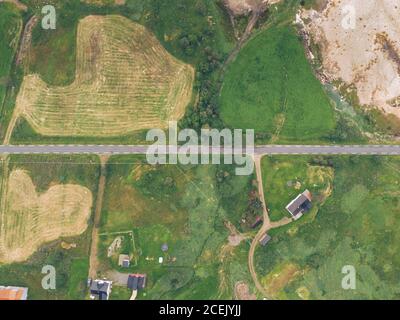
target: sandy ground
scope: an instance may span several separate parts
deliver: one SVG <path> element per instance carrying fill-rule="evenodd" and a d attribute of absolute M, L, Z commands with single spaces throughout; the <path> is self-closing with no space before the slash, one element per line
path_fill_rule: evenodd
<path fill-rule="evenodd" d="M 274 4 L 282 0 L 225 0 L 227 7 L 231 10 L 233 14 L 237 15 L 241 15 L 246 14 L 252 11 L 263 3 Z"/>
<path fill-rule="evenodd" d="M 356 86 L 359 102 L 363 105 L 376 106 L 387 112 L 392 113 L 400 117 L 400 37 L 400 0 L 329 0 L 324 9 L 320 12 L 313 10 L 301 12 L 301 17 L 306 23 L 306 29 L 320 46 L 323 59 L 324 72 L 330 80 L 341 80 L 348 84 Z"/>
<path fill-rule="evenodd" d="M 87 227 L 92 205 L 92 194 L 90 190 L 82 186 L 70 184 L 52 186 L 44 193 L 38 194 L 30 176 L 24 170 L 15 170 L 10 173 L 5 198 L 5 206 L 0 215 L 0 262 L 7 263 L 25 261 L 44 243 L 56 240 L 61 237 L 71 237 L 83 233 Z"/>

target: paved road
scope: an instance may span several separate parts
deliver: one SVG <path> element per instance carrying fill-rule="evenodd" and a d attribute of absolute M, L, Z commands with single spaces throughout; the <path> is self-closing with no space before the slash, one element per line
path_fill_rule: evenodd
<path fill-rule="evenodd" d="M 313 154 L 326 155 L 333 154 L 338 155 L 342 154 L 373 155 L 400 155 L 400 145 L 353 145 L 331 146 L 309 145 L 263 145 L 255 147 L 254 151 L 255 155 L 284 155 Z M 0 145 L 0 154 L 145 154 L 150 146 L 139 145 Z M 215 153 L 219 152 L 223 153 L 220 148 L 210 148 L 210 153 Z M 234 153 L 242 153 L 242 150 L 234 150 Z"/>

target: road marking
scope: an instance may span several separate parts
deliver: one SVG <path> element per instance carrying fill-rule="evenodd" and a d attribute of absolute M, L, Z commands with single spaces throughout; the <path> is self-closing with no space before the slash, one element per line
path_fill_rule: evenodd
<path fill-rule="evenodd" d="M 344 154 L 353 155 L 400 155 L 400 145 L 366 145 L 362 146 L 358 145 L 326 145 L 324 146 L 318 145 L 261 145 L 254 147 L 254 154 L 259 156 L 270 155 L 299 155 L 297 154 L 324 155 Z M 148 146 L 142 145 L 59 145 L 50 144 L 52 145 L 0 145 L 0 154 L 146 154 Z M 223 154 L 232 152 L 226 152 L 221 148 L 211 148 L 206 152 L 207 154 L 218 153 Z M 241 150 L 235 149 L 232 153 L 241 154 Z M 167 154 L 169 149 L 167 145 Z"/>

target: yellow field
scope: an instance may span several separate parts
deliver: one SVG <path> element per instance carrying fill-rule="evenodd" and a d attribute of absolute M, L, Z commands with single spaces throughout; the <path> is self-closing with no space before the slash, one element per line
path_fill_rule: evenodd
<path fill-rule="evenodd" d="M 86 230 L 90 216 L 93 199 L 91 191 L 83 186 L 69 184 L 52 186 L 45 193 L 38 195 L 30 177 L 24 170 L 15 170 L 10 173 L 6 190 L 4 211 L 0 213 L 0 263 L 8 263 L 24 261 L 30 257 L 42 244 L 64 237 L 77 236 Z"/>
<path fill-rule="evenodd" d="M 35 74 L 25 77 L 18 95 L 16 105 L 17 116 L 24 116 L 37 133 L 44 135 L 59 136 L 113 136 L 124 135 L 141 129 L 166 128 L 168 121 L 181 119 L 191 98 L 194 76 L 194 69 L 172 57 L 146 28 L 120 16 L 112 15 L 108 16 L 88 16 L 80 21 L 77 34 L 76 78 L 71 85 L 64 87 L 50 87 Z"/>

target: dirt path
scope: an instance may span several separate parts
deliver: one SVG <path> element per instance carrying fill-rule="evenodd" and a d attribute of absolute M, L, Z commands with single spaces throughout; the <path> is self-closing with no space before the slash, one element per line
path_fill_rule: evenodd
<path fill-rule="evenodd" d="M 221 69 L 221 80 L 225 73 L 227 68 L 232 61 L 234 61 L 240 51 L 244 45 L 249 39 L 254 28 L 257 22 L 261 16 L 264 11 L 268 8 L 269 2 L 264 2 L 266 3 L 262 3 L 255 8 L 251 13 L 250 19 L 248 24 L 243 34 L 240 38 L 234 49 L 231 52 L 228 57 L 225 61 Z"/>
<path fill-rule="evenodd" d="M 258 190 L 259 196 L 263 206 L 263 224 L 254 238 L 251 244 L 248 257 L 248 264 L 250 272 L 256 287 L 266 298 L 268 298 L 268 294 L 264 288 L 259 281 L 255 270 L 254 263 L 254 256 L 255 250 L 259 241 L 264 234 L 271 228 L 271 224 L 265 200 L 262 179 L 261 160 L 261 156 L 256 155 L 254 158 L 257 179 L 258 185 Z"/>
<path fill-rule="evenodd" d="M 27 60 L 29 56 L 29 50 L 31 45 L 32 33 L 33 28 L 35 27 L 39 20 L 39 18 L 34 15 L 29 20 L 25 26 L 23 32 L 20 42 L 15 62 L 16 66 L 23 64 L 25 73 L 26 73 L 29 64 Z M 17 120 L 19 116 L 19 111 L 15 106 L 12 116 L 8 125 L 3 144 L 7 146 L 10 142 L 11 136 L 16 124 Z"/>
<path fill-rule="evenodd" d="M 230 221 L 226 220 L 224 222 L 225 227 L 229 230 L 228 243 L 224 244 L 221 248 L 219 252 L 219 259 L 221 266 L 219 269 L 219 291 L 218 298 L 222 298 L 225 293 L 228 289 L 229 285 L 228 277 L 225 268 L 225 261 L 232 257 L 235 247 L 239 246 L 241 242 L 250 238 L 249 234 L 244 234 L 240 233 L 234 225 Z"/>
<path fill-rule="evenodd" d="M 89 273 L 89 278 L 93 279 L 97 277 L 98 265 L 99 265 L 98 260 L 98 247 L 99 229 L 101 218 L 102 207 L 105 188 L 106 182 L 106 164 L 109 158 L 109 156 L 102 155 L 104 156 L 100 156 L 101 166 L 101 171 L 99 181 L 96 203 L 94 219 L 91 238 L 90 258 Z"/>
<path fill-rule="evenodd" d="M 26 12 L 28 9 L 28 7 L 24 4 L 17 0 L 0 0 L 0 3 L 3 2 L 13 3 L 17 8 L 21 10 Z"/>
<path fill-rule="evenodd" d="M 14 108 L 13 114 L 8 125 L 4 140 L 3 144 L 5 145 L 9 145 L 12 133 L 14 129 L 19 116 L 19 113 Z"/>
<path fill-rule="evenodd" d="M 1 169 L 1 179 L 0 188 L 1 186 L 0 195 L 0 240 L 1 238 L 3 233 L 4 227 L 4 221 L 2 218 L 5 213 L 6 204 L 7 192 L 8 181 L 9 169 L 9 156 L 5 155 L 4 155 L 0 157 Z M 0 256 L 4 253 L 4 249 L 1 244 L 2 241 L 0 241 Z"/>
<path fill-rule="evenodd" d="M 16 65 L 18 65 L 25 62 L 24 66 L 27 67 L 26 59 L 27 59 L 31 45 L 32 35 L 33 28 L 35 27 L 39 20 L 39 16 L 33 15 L 29 20 L 25 26 L 24 29 L 19 48 L 16 58 Z"/>
<path fill-rule="evenodd" d="M 283 226 L 292 222 L 292 219 L 286 217 L 276 222 L 271 222 L 269 217 L 269 213 L 267 208 L 265 199 L 263 186 L 262 175 L 261 160 L 262 156 L 256 155 L 254 157 L 258 186 L 258 190 L 259 196 L 263 206 L 263 224 L 254 238 L 251 244 L 248 257 L 248 264 L 250 272 L 256 287 L 263 295 L 266 299 L 272 299 L 264 288 L 259 281 L 257 275 L 254 264 L 254 254 L 259 241 L 265 233 L 271 229 Z"/>

